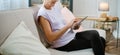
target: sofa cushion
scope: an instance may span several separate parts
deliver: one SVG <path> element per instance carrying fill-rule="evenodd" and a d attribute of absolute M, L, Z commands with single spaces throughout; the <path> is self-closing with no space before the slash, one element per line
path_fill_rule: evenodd
<path fill-rule="evenodd" d="M 53 49 L 50 48 L 48 49 L 51 53 L 51 55 L 57 55 L 55 54 L 60 55 L 94 55 L 92 49 L 91 48 L 82 50 L 72 51 L 70 52 L 60 51 Z"/>
<path fill-rule="evenodd" d="M 37 37 L 35 37 L 25 24 L 23 21 L 14 29 L 14 30 L 8 37 L 1 47 L 0 48 L 1 54 L 4 55 L 50 55 L 50 53 L 46 48 L 40 41 Z"/>
<path fill-rule="evenodd" d="M 0 11 L 0 45 L 2 45 L 2 44 L 13 30 L 21 21 L 22 20 L 25 22 L 28 27 L 32 32 L 35 36 L 39 38 L 39 37 L 36 27 L 33 17 L 32 10 L 30 9 L 19 9 L 15 10 L 11 10 L 5 11 Z"/>

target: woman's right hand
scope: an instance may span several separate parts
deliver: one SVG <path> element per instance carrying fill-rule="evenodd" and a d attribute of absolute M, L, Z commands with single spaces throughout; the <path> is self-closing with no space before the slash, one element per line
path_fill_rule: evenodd
<path fill-rule="evenodd" d="M 67 25 L 68 28 L 72 28 L 74 24 L 75 25 L 77 23 L 77 19 L 72 19 Z"/>

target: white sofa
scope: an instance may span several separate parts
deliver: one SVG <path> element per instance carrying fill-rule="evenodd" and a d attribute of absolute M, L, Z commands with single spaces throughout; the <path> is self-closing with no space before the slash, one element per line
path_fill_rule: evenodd
<path fill-rule="evenodd" d="M 4 45 L 4 43 L 8 37 L 9 35 L 16 27 L 21 21 L 24 21 L 32 33 L 38 38 L 42 36 L 41 33 L 42 33 L 37 27 L 35 23 L 35 19 L 34 19 L 36 16 L 38 9 L 38 7 L 31 7 L 33 8 L 22 9 L 14 10 L 4 11 L 0 11 L 0 49 L 3 43 Z M 92 49 L 91 48 L 89 49 L 80 50 L 76 51 L 68 52 L 59 51 L 51 48 L 46 48 L 50 53 L 50 55 L 74 55 L 72 54 L 77 55 L 94 55 Z M 102 36 L 105 38 L 106 36 L 106 32 L 103 30 L 97 29 L 97 30 L 100 34 Z M 91 21 L 83 23 L 84 24 L 92 24 L 89 22 L 93 22 L 95 21 Z M 39 55 L 43 55 L 41 54 L 36 54 Z M 89 25 L 85 25 L 88 26 L 89 28 Z M 83 27 L 85 27 L 84 25 Z M 1 52 L 0 53 L 3 54 Z M 1 48 L 0 50 L 1 51 Z"/>

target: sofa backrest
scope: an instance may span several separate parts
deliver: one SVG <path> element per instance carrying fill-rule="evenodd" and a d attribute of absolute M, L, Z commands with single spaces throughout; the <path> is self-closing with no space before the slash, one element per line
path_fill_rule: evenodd
<path fill-rule="evenodd" d="M 38 31 L 37 31 L 33 16 L 33 12 L 32 9 L 17 9 L 19 10 L 14 10 L 4 11 L 0 11 L 0 45 L 2 45 L 2 42 L 3 44 L 6 39 L 8 35 L 9 37 L 9 35 L 21 21 L 24 21 L 29 28 L 35 36 L 39 38 Z"/>
<path fill-rule="evenodd" d="M 43 45 L 47 47 L 49 47 L 50 46 L 48 42 L 46 40 L 45 35 L 42 29 L 40 24 L 38 24 L 37 20 L 37 16 L 38 12 L 42 5 L 41 3 L 40 5 L 32 6 L 31 8 L 33 11 L 33 15 L 35 22 L 35 23 L 37 27 L 38 33 L 40 37 L 40 39 Z"/>

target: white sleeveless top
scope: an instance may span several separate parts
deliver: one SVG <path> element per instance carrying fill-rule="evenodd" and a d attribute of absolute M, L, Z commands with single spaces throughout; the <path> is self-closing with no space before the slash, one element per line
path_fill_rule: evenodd
<path fill-rule="evenodd" d="M 45 6 L 42 6 L 39 11 L 38 14 L 38 16 L 42 16 L 43 17 L 49 21 L 53 32 L 59 31 L 61 29 L 66 25 L 66 22 L 65 22 L 61 13 L 61 11 L 59 11 L 53 7 L 51 10 L 47 10 L 47 9 L 43 7 Z M 53 42 L 51 47 L 56 48 L 61 47 L 67 44 L 72 40 L 74 39 L 76 33 L 75 33 L 70 29 L 68 29 L 59 39 Z"/>

